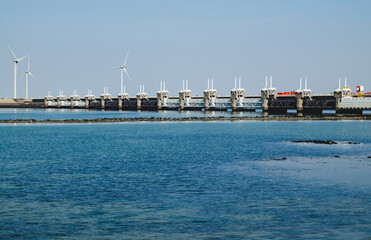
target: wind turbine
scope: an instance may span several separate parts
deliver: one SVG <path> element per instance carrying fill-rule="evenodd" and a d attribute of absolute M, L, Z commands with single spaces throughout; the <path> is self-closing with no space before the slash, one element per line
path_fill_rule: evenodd
<path fill-rule="evenodd" d="M 26 98 L 28 98 L 28 75 L 29 75 L 35 79 L 36 81 L 37 79 L 30 71 L 30 57 L 28 54 L 28 68 L 24 75 L 26 76 Z"/>
<path fill-rule="evenodd" d="M 125 59 L 123 65 L 112 68 L 115 69 L 121 69 L 121 90 L 120 94 L 123 94 L 124 82 L 123 84 L 124 73 L 124 71 L 127 76 L 129 80 L 131 80 L 126 69 L 126 64 L 129 52 L 130 51 L 128 51 Z"/>
<path fill-rule="evenodd" d="M 17 73 L 17 66 L 18 62 L 22 60 L 26 57 L 27 57 L 27 55 L 23 57 L 18 59 L 8 44 L 8 47 L 13 55 L 14 57 L 13 61 L 14 63 L 14 98 L 18 97 L 16 95 L 16 83 L 17 75 L 16 77 Z"/>

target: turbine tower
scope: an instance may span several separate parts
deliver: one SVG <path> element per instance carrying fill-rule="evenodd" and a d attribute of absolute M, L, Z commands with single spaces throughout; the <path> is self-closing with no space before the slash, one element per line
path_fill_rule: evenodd
<path fill-rule="evenodd" d="M 26 100 L 28 97 L 28 75 L 29 75 L 35 79 L 36 81 L 37 79 L 30 71 L 30 57 L 28 54 L 28 67 L 24 75 L 26 76 Z"/>
<path fill-rule="evenodd" d="M 27 55 L 23 57 L 18 59 L 11 48 L 10 48 L 9 44 L 8 47 L 10 50 L 14 57 L 13 61 L 14 63 L 14 98 L 18 97 L 16 95 L 16 83 L 17 75 L 16 77 L 17 73 L 17 66 L 18 62 L 22 60 L 26 57 L 27 57 Z"/>
<path fill-rule="evenodd" d="M 120 94 L 123 94 L 124 88 L 124 71 L 127 76 L 129 80 L 131 80 L 126 69 L 126 64 L 129 52 L 130 51 L 128 51 L 125 59 L 123 65 L 112 68 L 115 69 L 121 69 L 121 90 Z"/>

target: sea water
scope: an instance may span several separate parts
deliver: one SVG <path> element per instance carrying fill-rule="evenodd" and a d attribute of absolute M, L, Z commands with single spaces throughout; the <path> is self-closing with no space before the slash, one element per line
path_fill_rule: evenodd
<path fill-rule="evenodd" d="M 0 124 L 0 239 L 291 239 L 370 239 L 371 232 L 371 123 L 367 121 L 335 121 L 275 122 L 242 121 L 230 122 L 122 123 L 102 124 Z M 291 140 L 333 140 L 339 143 L 331 145 L 320 145 L 308 143 L 292 143 Z M 361 144 L 348 144 L 349 140 Z"/>
<path fill-rule="evenodd" d="M 173 110 L 151 111 L 125 111 L 109 110 L 105 111 L 99 110 L 71 109 L 41 108 L 0 108 L 0 120 L 30 119 L 42 120 L 51 119 L 86 119 L 109 118 L 147 118 L 156 117 L 171 118 L 194 117 L 216 117 L 223 116 L 228 117 L 235 116 L 240 117 L 245 116 L 250 117 L 263 116 L 262 112 L 243 112 L 221 111 L 191 111 L 187 110 L 181 112 Z"/>

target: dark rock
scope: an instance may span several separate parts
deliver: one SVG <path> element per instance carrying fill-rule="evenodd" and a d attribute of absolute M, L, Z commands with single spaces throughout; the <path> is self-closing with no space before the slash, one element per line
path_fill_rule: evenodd
<path fill-rule="evenodd" d="M 298 143 L 307 143 L 322 144 L 327 144 L 331 145 L 333 144 L 337 144 L 337 142 L 330 140 L 295 140 L 291 142 Z"/>
<path fill-rule="evenodd" d="M 285 157 L 281 157 L 283 158 L 271 158 L 271 160 L 282 161 L 282 160 L 286 160 L 288 158 Z"/>
<path fill-rule="evenodd" d="M 340 158 L 340 156 L 338 155 L 334 155 L 335 158 Z"/>

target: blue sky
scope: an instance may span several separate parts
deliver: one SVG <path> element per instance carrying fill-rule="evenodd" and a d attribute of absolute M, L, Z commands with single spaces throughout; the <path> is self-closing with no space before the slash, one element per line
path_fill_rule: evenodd
<path fill-rule="evenodd" d="M 207 78 L 213 78 L 215 87 L 221 95 L 227 94 L 234 85 L 234 77 L 242 77 L 242 84 L 248 94 L 258 94 L 264 85 L 266 75 L 273 75 L 273 82 L 278 91 L 289 91 L 299 88 L 299 77 L 308 77 L 308 86 L 315 93 L 331 93 L 337 86 L 339 77 L 347 77 L 349 85 L 354 89 L 356 85 L 364 85 L 366 91 L 371 91 L 371 1 L 239 1 L 235 0 L 173 1 L 119 1 L 113 0 L 99 1 L 41 0 L 0 0 L 0 98 L 13 97 L 13 69 L 12 56 L 7 46 L 11 46 L 18 57 L 31 53 L 31 71 L 39 80 L 34 82 L 31 78 L 29 93 L 31 97 L 43 97 L 50 91 L 54 97 L 62 90 L 69 96 L 75 88 L 80 95 L 85 95 L 90 88 L 95 95 L 100 95 L 107 86 L 111 94 L 116 96 L 120 89 L 120 71 L 111 69 L 123 63 L 126 53 L 130 49 L 127 66 L 132 82 L 125 81 L 126 89 L 133 97 L 139 90 L 139 85 L 144 84 L 147 92 L 152 96 L 159 89 L 160 81 L 165 81 L 171 95 L 177 95 L 184 79 L 188 79 L 190 88 L 195 95 L 200 95 L 207 86 Z M 25 97 L 25 79 L 23 74 L 27 67 L 27 60 L 19 63 L 17 96 Z"/>

